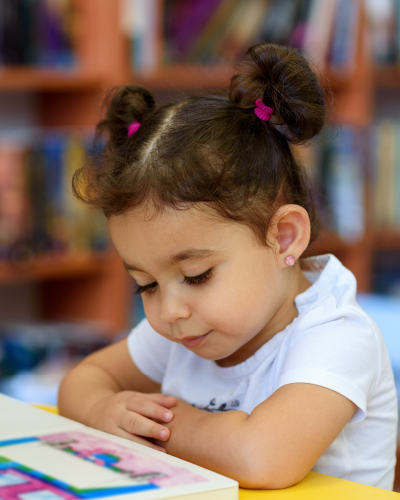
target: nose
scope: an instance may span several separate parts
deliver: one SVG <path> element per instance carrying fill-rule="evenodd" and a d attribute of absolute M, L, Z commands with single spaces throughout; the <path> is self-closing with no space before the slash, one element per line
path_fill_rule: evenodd
<path fill-rule="evenodd" d="M 160 317 L 164 322 L 169 323 L 173 323 L 181 319 L 186 319 L 190 317 L 190 309 L 188 305 L 180 293 L 176 291 L 172 290 L 168 290 L 161 294 L 160 311 Z"/>

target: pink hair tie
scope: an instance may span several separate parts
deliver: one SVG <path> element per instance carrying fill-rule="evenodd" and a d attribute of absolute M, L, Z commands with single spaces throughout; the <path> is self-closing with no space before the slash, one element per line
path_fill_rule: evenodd
<path fill-rule="evenodd" d="M 256 107 L 254 111 L 257 117 L 264 121 L 268 121 L 273 113 L 274 109 L 265 105 L 261 99 L 257 99 L 255 103 Z"/>
<path fill-rule="evenodd" d="M 135 121 L 128 126 L 128 137 L 130 137 L 139 129 L 141 125 L 139 122 Z"/>

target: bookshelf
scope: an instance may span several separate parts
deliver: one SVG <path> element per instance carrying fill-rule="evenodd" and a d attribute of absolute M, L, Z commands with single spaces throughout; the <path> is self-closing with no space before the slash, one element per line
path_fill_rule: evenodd
<path fill-rule="evenodd" d="M 143 85 L 155 92 L 160 103 L 167 96 L 179 96 L 181 92 L 194 89 L 225 90 L 233 71 L 231 64 L 224 63 L 208 67 L 195 64 L 161 64 L 163 41 L 161 17 L 165 0 L 152 0 L 157 21 L 155 34 L 158 63 L 151 73 L 134 72 L 130 63 L 130 43 L 120 27 L 120 4 L 118 0 L 74 0 L 75 14 L 78 20 L 75 49 L 78 62 L 77 67 L 70 71 L 18 66 L 0 68 L 0 93 L 26 93 L 34 95 L 39 108 L 38 125 L 48 127 L 74 127 L 93 126 L 97 120 L 104 91 L 112 86 L 129 82 Z M 103 254 L 88 253 L 71 256 L 45 257 L 18 264 L 0 264 L 0 285 L 6 286 L 14 283 L 35 282 L 40 293 L 41 317 L 51 319 L 70 317 L 102 321 L 109 325 L 110 335 L 118 334 L 129 326 L 130 284 L 116 251 L 111 250 Z M 376 89 L 400 89 L 400 71 L 399 66 L 375 67 L 373 63 L 366 16 L 361 1 L 361 15 L 357 32 L 355 64 L 352 72 L 336 72 L 326 68 L 322 70 L 321 79 L 324 86 L 332 90 L 335 111 L 331 117 L 332 122 L 350 124 L 361 129 L 371 124 L 374 114 Z M 357 241 L 348 243 L 334 233 L 325 230 L 308 251 L 308 255 L 332 252 L 357 276 L 359 291 L 370 291 L 372 284 L 372 266 L 374 255 L 381 250 L 400 250 L 400 229 L 375 228 L 371 220 L 371 181 L 367 181 L 365 205 L 367 217 L 365 234 Z"/>
<path fill-rule="evenodd" d="M 75 50 L 78 64 L 69 70 L 16 65 L 0 67 L 0 92 L 5 96 L 16 93 L 32 95 L 37 108 L 37 126 L 50 129 L 93 127 L 97 120 L 104 91 L 114 85 L 126 80 L 127 71 L 124 51 L 125 43 L 119 32 L 118 3 L 111 0 L 73 0 L 76 19 Z M 129 327 L 130 285 L 129 279 L 115 250 L 111 248 L 103 252 L 86 251 L 81 253 L 46 255 L 16 262 L 1 262 L 0 267 L 0 286 L 4 287 L 20 283 L 34 283 L 39 297 L 38 319 L 59 320 L 69 319 L 101 322 L 110 336 L 118 335 Z"/>
<path fill-rule="evenodd" d="M 0 70 L 0 92 L 26 92 L 36 94 L 39 104 L 40 125 L 48 127 L 93 125 L 97 119 L 102 95 L 107 88 L 120 83 L 132 82 L 144 85 L 160 96 L 198 88 L 210 90 L 221 90 L 226 89 L 234 67 L 225 63 L 209 67 L 192 64 L 163 65 L 161 61 L 151 73 L 133 72 L 130 62 L 129 42 L 120 27 L 119 1 L 111 0 L 75 0 L 75 6 L 79 27 L 76 36 L 77 67 L 72 71 L 48 70 L 31 67 L 5 67 Z M 372 121 L 374 110 L 374 92 L 377 87 L 400 87 L 400 73 L 397 67 L 374 68 L 367 38 L 367 22 L 363 10 L 358 31 L 354 70 L 350 74 L 324 69 L 321 76 L 323 84 L 333 92 L 335 112 L 331 118 L 333 122 L 349 124 L 360 128 L 367 127 Z M 375 251 L 383 249 L 400 249 L 400 230 L 375 228 L 368 219 L 366 233 L 358 242 L 348 243 L 332 233 L 324 232 L 308 253 L 334 252 L 354 272 L 358 280 L 360 290 L 367 291 L 371 286 L 371 264 Z M 105 268 L 114 266 L 117 259 L 112 253 L 100 263 L 97 257 L 91 259 L 87 257 L 68 258 L 61 264 L 57 259 L 45 264 L 38 262 L 25 274 L 18 270 L 0 267 L 0 281 L 36 280 L 49 288 L 49 284 L 71 279 L 78 287 L 80 278 L 86 282 L 106 274 Z M 158 21 L 156 31 L 158 51 L 163 47 L 162 24 Z M 155 4 L 158 16 L 162 16 L 163 0 L 157 0 Z M 115 332 L 128 323 L 122 317 L 116 323 Z M 367 194 L 366 209 L 370 214 L 371 199 Z M 120 282 L 127 291 L 129 287 L 125 282 L 121 272 Z"/>
<path fill-rule="evenodd" d="M 375 73 L 368 44 L 367 22 L 365 9 L 362 4 L 357 35 L 354 40 L 356 44 L 353 70 L 344 69 L 335 71 L 327 67 L 317 69 L 322 85 L 332 93 L 333 108 L 329 120 L 336 125 L 346 124 L 361 129 L 365 128 L 371 123 L 374 111 L 374 102 L 373 95 L 376 84 Z M 227 90 L 230 78 L 234 73 L 234 66 L 228 63 L 206 66 L 184 63 L 163 64 L 158 55 L 159 65 L 150 72 L 130 72 L 130 81 L 143 85 L 155 92 L 171 94 L 200 88 L 207 90 Z M 311 246 L 305 255 L 312 255 L 330 252 L 338 256 L 345 266 L 352 270 L 357 278 L 360 292 L 371 290 L 371 272 L 374 252 L 388 240 L 395 248 L 398 242 L 396 230 L 388 233 L 384 230 L 374 230 L 367 221 L 366 233 L 359 240 L 349 243 L 331 231 L 324 231 L 316 242 Z M 164 44 L 159 21 L 156 28 L 159 38 L 157 46 Z M 161 15 L 166 0 L 157 2 L 157 12 Z M 368 214 L 371 202 L 367 194 L 365 205 Z"/>

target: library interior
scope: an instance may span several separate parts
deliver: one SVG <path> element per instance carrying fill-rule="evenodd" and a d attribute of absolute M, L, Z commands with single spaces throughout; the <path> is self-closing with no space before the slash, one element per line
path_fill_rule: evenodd
<path fill-rule="evenodd" d="M 128 83 L 144 86 L 155 95 L 157 106 L 198 91 L 226 93 L 236 62 L 251 45 L 263 41 L 294 46 L 309 58 L 326 93 L 329 110 L 328 124 L 315 142 L 294 148 L 315 189 L 317 208 L 322 221 L 321 234 L 305 253 L 309 255 L 332 253 L 357 277 L 359 303 L 379 326 L 388 348 L 397 387 L 400 396 L 400 119 L 400 0 L 123 0 L 0 0 L 0 392 L 26 402 L 56 405 L 58 387 L 64 374 L 86 355 L 125 336 L 144 316 L 140 295 L 132 294 L 132 282 L 109 238 L 106 218 L 75 201 L 71 186 L 72 175 L 88 156 L 99 152 L 93 142 L 95 125 L 103 112 L 102 101 L 109 88 Z M 400 492 L 400 468 L 396 484 Z"/>

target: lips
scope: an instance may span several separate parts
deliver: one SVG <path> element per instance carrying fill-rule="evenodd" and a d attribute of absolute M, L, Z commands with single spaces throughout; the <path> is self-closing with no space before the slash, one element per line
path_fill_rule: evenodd
<path fill-rule="evenodd" d="M 208 333 L 201 336 L 195 336 L 187 337 L 180 339 L 180 341 L 185 347 L 189 348 L 193 348 L 198 347 L 209 334 L 211 332 L 208 332 Z"/>

